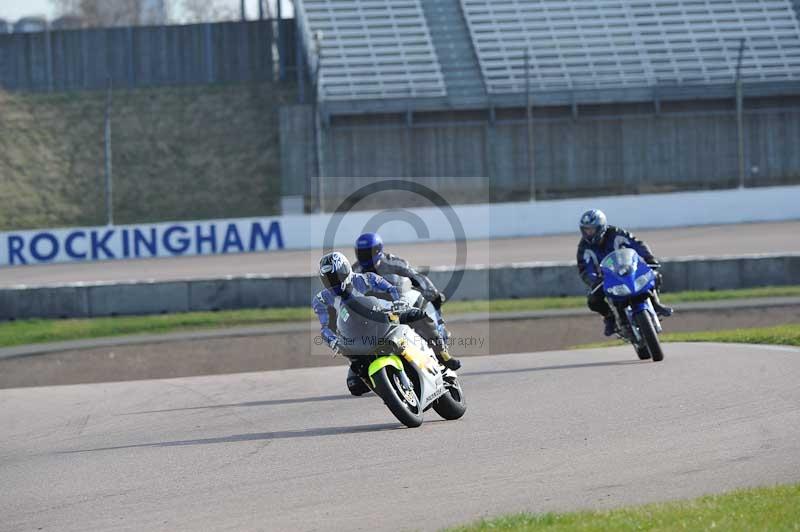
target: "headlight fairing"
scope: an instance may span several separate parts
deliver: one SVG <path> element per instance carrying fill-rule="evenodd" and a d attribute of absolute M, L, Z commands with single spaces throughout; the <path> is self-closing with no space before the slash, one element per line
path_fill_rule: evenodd
<path fill-rule="evenodd" d="M 649 271 L 644 274 L 636 278 L 634 284 L 636 292 L 643 290 L 641 289 L 645 286 L 653 279 L 654 275 L 652 271 Z"/>
<path fill-rule="evenodd" d="M 624 284 L 620 284 L 613 286 L 606 289 L 609 294 L 616 296 L 623 296 L 630 295 L 631 291 L 629 287 Z"/>

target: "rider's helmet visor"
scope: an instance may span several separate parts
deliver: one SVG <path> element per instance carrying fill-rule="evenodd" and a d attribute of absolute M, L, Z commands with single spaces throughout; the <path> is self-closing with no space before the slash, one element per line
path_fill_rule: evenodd
<path fill-rule="evenodd" d="M 581 232 L 584 238 L 589 242 L 594 237 L 597 232 L 598 228 L 595 226 L 581 226 Z"/>

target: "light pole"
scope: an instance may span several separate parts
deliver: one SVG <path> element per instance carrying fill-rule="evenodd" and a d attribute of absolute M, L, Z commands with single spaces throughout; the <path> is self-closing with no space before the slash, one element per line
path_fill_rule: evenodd
<path fill-rule="evenodd" d="M 321 86 L 320 80 L 321 74 L 322 51 L 321 50 L 323 35 L 321 31 L 317 31 L 314 35 L 314 41 L 316 57 L 316 63 L 314 73 L 314 107 L 313 112 L 314 116 L 317 172 L 317 212 L 324 212 L 324 189 L 323 184 L 324 172 L 322 138 L 322 122 L 320 114 Z"/>
<path fill-rule="evenodd" d="M 526 47 L 524 59 L 526 102 L 526 127 L 527 131 L 526 142 L 526 156 L 529 200 L 536 201 L 535 179 L 534 166 L 534 147 L 532 113 L 532 99 L 530 87 L 530 53 Z"/>
<path fill-rule="evenodd" d="M 113 191 L 112 168 L 111 133 L 111 119 L 112 97 L 112 80 L 110 76 L 108 79 L 106 107 L 105 112 L 104 137 L 105 175 L 105 193 L 106 205 L 107 223 L 109 226 L 113 225 Z"/>

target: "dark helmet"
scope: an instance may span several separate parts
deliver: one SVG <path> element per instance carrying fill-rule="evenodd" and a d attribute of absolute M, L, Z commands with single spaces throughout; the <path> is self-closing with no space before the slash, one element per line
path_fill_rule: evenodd
<path fill-rule="evenodd" d="M 347 258 L 341 252 L 333 252 L 323 256 L 320 260 L 319 267 L 320 280 L 325 288 L 329 288 L 339 295 L 349 292 L 352 286 L 352 268 Z"/>
<path fill-rule="evenodd" d="M 377 267 L 383 258 L 383 242 L 381 237 L 376 233 L 364 233 L 357 238 L 355 245 L 355 250 L 358 261 L 362 268 L 368 270 Z"/>
<path fill-rule="evenodd" d="M 604 236 L 608 227 L 606 215 L 600 210 L 593 209 L 583 213 L 580 219 L 580 228 L 583 240 L 591 244 L 596 244 L 600 242 Z"/>

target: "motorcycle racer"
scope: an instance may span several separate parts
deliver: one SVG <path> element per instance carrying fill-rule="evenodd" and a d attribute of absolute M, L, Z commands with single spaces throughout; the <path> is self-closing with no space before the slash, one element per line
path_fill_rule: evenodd
<path fill-rule="evenodd" d="M 358 261 L 354 269 L 357 272 L 373 272 L 382 276 L 393 274 L 408 278 L 411 282 L 413 287 L 419 291 L 426 300 L 432 302 L 438 311 L 445 300 L 444 296 L 427 276 L 415 270 L 408 261 L 390 253 L 385 253 L 382 238 L 376 233 L 363 233 L 357 239 L 355 245 L 355 252 Z"/>
<path fill-rule="evenodd" d="M 632 249 L 641 256 L 650 267 L 655 269 L 660 268 L 660 264 L 651 251 L 648 245 L 623 228 L 609 225 L 605 214 L 601 210 L 593 209 L 581 214 L 580 223 L 581 239 L 578 246 L 577 263 L 580 277 L 589 288 L 587 303 L 589 309 L 604 316 L 604 334 L 611 337 L 616 331 L 616 321 L 601 288 L 600 262 L 610 253 L 624 247 Z M 674 309 L 661 305 L 657 292 L 662 283 L 662 275 L 657 271 L 656 289 L 650 294 L 655 311 L 661 316 L 671 316 Z"/>
<path fill-rule="evenodd" d="M 335 330 L 337 317 L 343 301 L 349 298 L 371 295 L 397 302 L 400 297 L 395 287 L 375 273 L 354 273 L 348 260 L 342 253 L 334 252 L 324 255 L 319 261 L 319 275 L 324 289 L 317 293 L 312 300 L 312 307 L 320 322 L 322 338 L 335 353 L 340 352 L 339 340 Z M 436 326 L 429 316 L 419 309 L 412 307 L 398 311 L 400 322 L 409 324 L 416 332 L 430 344 L 440 361 L 445 367 L 455 370 L 460 367 L 460 362 L 449 354 L 446 343 L 440 335 Z M 347 387 L 353 395 L 361 395 L 370 390 L 365 381 L 366 369 L 360 360 L 352 360 L 347 379 Z"/>

